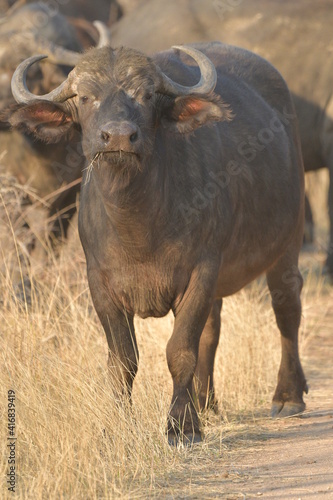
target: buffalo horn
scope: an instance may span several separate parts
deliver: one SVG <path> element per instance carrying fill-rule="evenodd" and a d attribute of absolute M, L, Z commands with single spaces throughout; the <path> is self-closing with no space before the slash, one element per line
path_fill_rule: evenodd
<path fill-rule="evenodd" d="M 179 84 L 170 79 L 170 78 L 161 71 L 162 83 L 161 92 L 168 95 L 177 96 L 183 96 L 197 94 L 208 94 L 213 91 L 216 85 L 217 79 L 216 69 L 210 59 L 201 52 L 200 51 L 188 46 L 173 46 L 172 49 L 179 50 L 191 56 L 197 63 L 201 73 L 199 82 L 195 85 L 190 87 Z"/>
<path fill-rule="evenodd" d="M 78 62 L 80 58 L 81 53 L 73 51 L 66 49 L 61 46 L 54 43 L 42 37 L 34 36 L 34 40 L 32 44 L 34 52 L 46 54 L 50 61 L 55 64 L 60 64 L 70 66 L 75 66 Z"/>
<path fill-rule="evenodd" d="M 99 40 L 96 46 L 98 48 L 111 45 L 111 34 L 109 29 L 103 22 L 99 21 L 94 21 L 93 24 L 97 30 L 99 34 Z"/>
<path fill-rule="evenodd" d="M 26 80 L 26 74 L 31 65 L 43 59 L 48 56 L 42 55 L 37 55 L 29 58 L 22 62 L 16 69 L 12 78 L 11 87 L 14 98 L 18 103 L 28 103 L 37 99 L 40 99 L 53 102 L 63 102 L 76 94 L 70 88 L 67 78 L 60 86 L 46 94 L 38 96 L 30 92 L 27 87 Z"/>
<path fill-rule="evenodd" d="M 61 64 L 69 66 L 75 66 L 78 62 L 82 54 L 78 52 L 72 51 L 64 48 L 47 40 L 37 36 L 34 36 L 34 50 L 37 52 L 46 54 L 49 58 L 50 62 L 57 64 Z M 100 48 L 104 46 L 109 46 L 111 43 L 111 39 L 110 32 L 108 28 L 105 24 L 100 21 L 94 21 L 93 24 L 97 30 L 99 35 L 99 39 L 96 47 Z"/>

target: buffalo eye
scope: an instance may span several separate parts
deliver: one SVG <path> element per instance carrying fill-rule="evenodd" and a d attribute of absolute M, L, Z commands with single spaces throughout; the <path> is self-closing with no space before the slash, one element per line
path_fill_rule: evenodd
<path fill-rule="evenodd" d="M 89 101 L 89 98 L 87 96 L 84 96 L 80 97 L 80 103 L 84 105 L 85 104 Z"/>
<path fill-rule="evenodd" d="M 146 101 L 147 100 L 150 100 L 152 98 L 152 94 L 151 92 L 147 92 L 144 97 Z"/>

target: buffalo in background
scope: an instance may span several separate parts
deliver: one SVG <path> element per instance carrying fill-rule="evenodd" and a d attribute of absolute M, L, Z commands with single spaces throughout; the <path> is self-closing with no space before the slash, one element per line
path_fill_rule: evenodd
<path fill-rule="evenodd" d="M 93 22 L 99 20 L 106 24 L 111 25 L 117 21 L 122 16 L 127 14 L 147 1 L 148 0 L 75 0 L 59 1 L 55 0 L 51 2 L 41 0 L 37 3 L 47 5 L 55 14 L 59 13 L 69 18 L 70 22 L 74 21 L 74 25 L 78 21 L 79 26 L 82 20 Z M 15 9 L 19 9 L 23 6 L 31 3 L 35 3 L 34 0 L 0 0 L 0 14 L 7 14 L 9 9 L 12 13 Z"/>
<path fill-rule="evenodd" d="M 114 0 L 96 0 L 92 1 L 86 0 L 77 0 L 57 1 L 55 0 L 51 2 L 43 1 L 36 2 L 36 0 L 0 0 L 0 13 L 5 14 L 12 13 L 16 10 L 20 9 L 24 6 L 34 3 L 46 6 L 49 10 L 55 14 L 60 14 L 67 17 L 84 19 L 91 22 L 97 20 L 107 23 L 111 13 L 115 8 L 117 13 L 115 21 L 121 16 L 121 8 L 119 3 Z"/>
<path fill-rule="evenodd" d="M 49 225 L 46 236 L 51 237 L 51 241 L 60 236 L 66 236 L 69 221 L 76 209 L 76 196 L 79 191 L 84 159 L 81 149 L 81 138 L 79 132 L 74 130 L 60 141 L 55 144 L 48 145 L 43 141 L 36 140 L 25 130 L 24 126 L 13 129 L 8 120 L 8 112 L 16 106 L 10 87 L 11 78 L 18 64 L 27 57 L 37 53 L 44 53 L 48 55 L 48 62 L 44 64 L 37 64 L 28 77 L 27 82 L 30 89 L 38 94 L 44 94 L 49 92 L 60 84 L 77 61 L 84 48 L 76 34 L 76 28 L 61 14 L 56 12 L 42 2 L 28 4 L 10 11 L 1 19 L 0 30 L 0 147 L 2 172 L 14 176 L 21 184 L 26 186 L 27 194 L 21 218 L 25 222 L 29 204 L 37 201 L 47 208 Z M 101 44 L 107 43 L 105 30 L 98 24 Z M 40 234 L 36 237 L 43 239 L 44 235 Z"/>
<path fill-rule="evenodd" d="M 149 53 L 165 49 L 174 44 L 202 41 L 218 40 L 249 49 L 268 59 L 282 74 L 286 80 L 294 98 L 299 124 L 305 171 L 311 171 L 325 167 L 329 169 L 329 181 L 328 206 L 330 226 L 327 258 L 324 270 L 333 278 L 333 104 L 332 91 L 333 69 L 333 53 L 332 36 L 333 14 L 332 1 L 295 0 L 291 1 L 261 0 L 232 1 L 224 0 L 192 0 L 185 2 L 177 0 L 148 0 L 118 21 L 112 28 L 112 46 L 125 45 Z M 310 206 L 306 200 L 307 224 L 306 236 L 311 240 L 312 226 L 312 218 Z M 254 153 L 264 146 L 257 138 L 250 138 L 249 147 Z"/>

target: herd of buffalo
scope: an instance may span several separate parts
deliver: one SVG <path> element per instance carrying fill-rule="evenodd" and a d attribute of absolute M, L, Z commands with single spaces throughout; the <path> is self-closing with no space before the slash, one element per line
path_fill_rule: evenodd
<path fill-rule="evenodd" d="M 222 298 L 233 294 L 265 272 L 281 337 L 282 357 L 271 412 L 272 417 L 291 416 L 304 410 L 303 392 L 308 391 L 298 352 L 298 331 L 300 323 L 302 278 L 297 263 L 303 241 L 313 239 L 312 211 L 304 192 L 304 170 L 329 169 L 328 209 L 330 228 L 325 271 L 333 280 L 333 99 L 332 95 L 333 43 L 331 36 L 333 1 L 295 0 L 291 2 L 268 0 L 120 0 L 29 2 L 0 1 L 0 152 L 7 151 L 2 161 L 7 171 L 48 203 L 48 217 L 52 222 L 48 236 L 51 242 L 64 239 L 80 193 L 79 232 L 86 258 L 88 281 L 93 303 L 106 334 L 109 351 L 108 364 L 115 390 L 130 398 L 139 358 L 134 329 L 134 317 L 162 317 L 172 310 L 175 317 L 174 329 L 167 346 L 167 362 L 173 381 L 173 394 L 168 417 L 167 434 L 170 443 L 201 441 L 198 411 L 217 407 L 213 378 L 214 358 L 219 339 Z"/>

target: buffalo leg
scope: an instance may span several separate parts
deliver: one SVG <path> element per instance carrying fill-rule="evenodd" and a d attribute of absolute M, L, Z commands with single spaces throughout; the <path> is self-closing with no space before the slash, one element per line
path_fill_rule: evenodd
<path fill-rule="evenodd" d="M 278 384 L 273 399 L 271 413 L 272 417 L 283 417 L 292 415 L 301 412 L 306 408 L 303 399 L 303 392 L 307 392 L 307 387 L 305 377 L 300 362 L 298 350 L 298 332 L 300 324 L 301 314 L 301 304 L 300 297 L 303 281 L 298 268 L 298 259 L 292 256 L 293 252 L 284 255 L 267 274 L 267 280 L 272 298 L 272 304 L 281 336 L 282 357 L 278 375 Z"/>
<path fill-rule="evenodd" d="M 303 243 L 305 244 L 309 244 L 314 242 L 314 227 L 313 216 L 311 206 L 308 198 L 306 194 L 305 196 L 305 217 L 304 234 Z"/>
<path fill-rule="evenodd" d="M 330 277 L 333 283 L 333 160 L 331 154 L 331 166 L 329 172 L 330 179 L 329 182 L 328 203 L 329 223 L 329 229 L 330 233 L 329 240 L 328 254 L 325 266 L 325 271 Z"/>
<path fill-rule="evenodd" d="M 192 394 L 192 382 L 197 363 L 200 338 L 210 312 L 214 299 L 212 292 L 214 287 L 217 274 L 215 270 L 214 276 L 208 276 L 204 269 L 194 272 L 185 295 L 175 311 L 175 321 L 174 330 L 167 346 L 167 362 L 173 381 L 173 396 L 168 418 L 168 439 L 171 444 L 176 443 L 179 438 L 185 442 L 197 442 L 201 440 L 198 415 L 195 409 Z"/>
<path fill-rule="evenodd" d="M 106 336 L 109 350 L 108 359 L 108 366 L 114 389 L 116 395 L 121 393 L 131 398 L 132 386 L 138 367 L 138 352 L 134 329 L 133 316 L 124 311 L 120 310 L 114 303 L 110 297 L 107 287 L 103 281 L 102 273 L 96 270 L 88 272 L 88 279 L 91 294 L 96 311 L 104 329 Z"/>
<path fill-rule="evenodd" d="M 214 363 L 216 351 L 218 345 L 220 333 L 221 321 L 220 317 L 222 305 L 222 300 L 219 299 L 214 302 L 210 312 L 202 334 L 200 338 L 198 359 L 193 382 L 193 394 L 199 410 L 209 408 L 217 410 L 217 402 L 215 396 L 213 377 Z"/>

